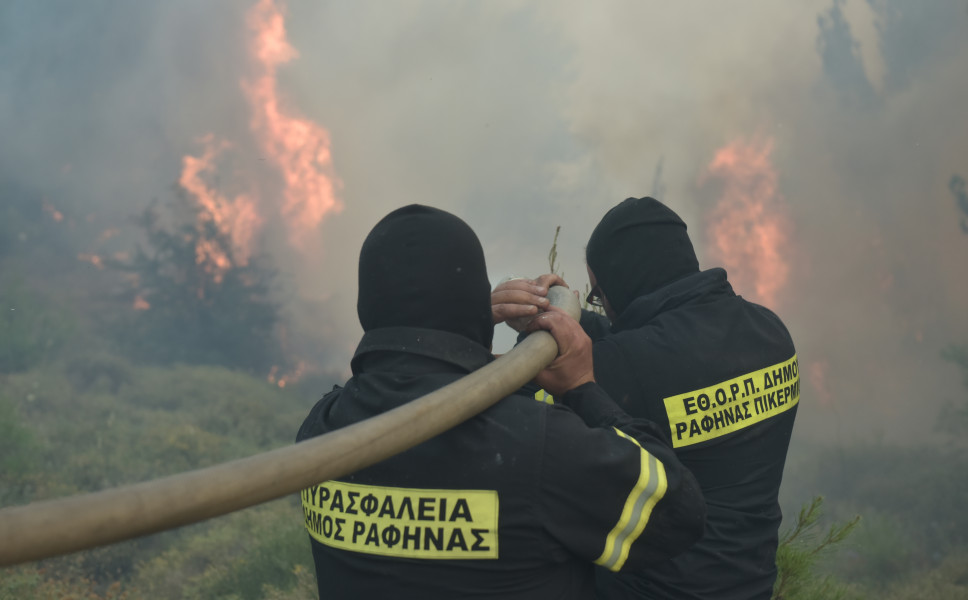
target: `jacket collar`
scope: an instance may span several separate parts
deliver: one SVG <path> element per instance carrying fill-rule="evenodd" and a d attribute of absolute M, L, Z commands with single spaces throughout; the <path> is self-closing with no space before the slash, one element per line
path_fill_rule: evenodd
<path fill-rule="evenodd" d="M 644 326 L 655 317 L 661 313 L 689 304 L 701 303 L 735 295 L 727 279 L 725 270 L 721 268 L 715 268 L 692 274 L 667 285 L 649 294 L 641 296 L 632 301 L 612 325 L 612 331 L 617 332 Z"/>
<path fill-rule="evenodd" d="M 472 372 L 492 361 L 494 357 L 489 350 L 477 343 L 461 335 L 439 330 L 410 327 L 389 327 L 370 330 L 364 334 L 351 361 L 351 367 L 355 376 L 363 370 L 363 357 L 377 353 L 404 354 L 421 356 L 438 360 L 456 367 L 465 372 Z M 368 359 L 367 365 L 371 364 Z"/>

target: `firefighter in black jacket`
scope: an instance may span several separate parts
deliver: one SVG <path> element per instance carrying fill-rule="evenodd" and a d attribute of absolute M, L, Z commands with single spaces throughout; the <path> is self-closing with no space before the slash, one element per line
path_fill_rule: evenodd
<path fill-rule="evenodd" d="M 639 569 L 681 552 L 702 534 L 705 507 L 694 478 L 681 465 L 655 424 L 629 417 L 593 382 L 590 341 L 578 324 L 556 309 L 533 320 L 530 329 L 548 329 L 559 344 L 559 358 L 536 379 L 559 397 L 559 405 L 542 404 L 527 396 L 513 395 L 455 428 L 394 457 L 336 481 L 328 481 L 302 491 L 302 503 L 322 598 L 586 598 L 594 596 L 594 563 L 615 573 Z M 434 208 L 412 205 L 393 212 L 377 224 L 364 243 L 360 257 L 358 313 L 365 333 L 351 362 L 353 377 L 317 402 L 296 437 L 300 441 L 366 419 L 442 387 L 489 362 L 493 324 L 483 252 L 474 232 L 459 218 Z"/>
<path fill-rule="evenodd" d="M 599 591 L 604 597 L 682 600 L 757 600 L 770 598 L 776 574 L 775 557 L 781 513 L 777 498 L 799 399 L 798 363 L 793 343 L 785 326 L 772 311 L 735 295 L 722 268 L 701 271 L 684 223 L 673 211 L 652 198 L 627 199 L 608 212 L 593 232 L 585 251 L 591 288 L 588 301 L 603 307 L 608 318 L 583 310 L 582 325 L 593 341 L 595 379 L 626 413 L 660 423 L 683 464 L 697 476 L 707 503 L 707 526 L 701 541 L 679 556 L 635 574 L 598 572 Z M 491 299 L 508 311 L 515 303 L 519 310 L 544 292 L 526 279 L 498 285 Z"/>

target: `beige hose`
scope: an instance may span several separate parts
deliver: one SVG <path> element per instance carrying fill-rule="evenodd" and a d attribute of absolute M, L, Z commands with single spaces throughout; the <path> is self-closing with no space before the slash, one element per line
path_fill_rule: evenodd
<path fill-rule="evenodd" d="M 219 465 L 110 490 L 0 509 L 0 566 L 11 565 L 113 543 L 205 520 L 294 493 L 306 487 L 351 473 L 402 452 L 465 421 L 521 387 L 557 357 L 557 345 L 549 333 L 541 331 L 528 336 L 521 344 L 486 366 L 441 389 L 378 416 L 298 444 Z M 580 311 L 575 295 L 561 286 L 549 290 L 550 301 L 577 319 Z"/>

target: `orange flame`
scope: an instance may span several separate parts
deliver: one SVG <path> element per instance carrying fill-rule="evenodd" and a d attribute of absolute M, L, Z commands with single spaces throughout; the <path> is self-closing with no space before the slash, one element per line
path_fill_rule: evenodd
<path fill-rule="evenodd" d="M 141 311 L 150 309 L 151 307 L 150 303 L 146 300 L 140 294 L 133 300 L 133 309 Z"/>
<path fill-rule="evenodd" d="M 85 253 L 81 253 L 77 255 L 77 259 L 83 261 L 87 262 L 100 269 L 104 268 L 103 262 L 100 256 L 95 254 Z"/>
<path fill-rule="evenodd" d="M 216 143 L 213 136 L 209 134 L 198 141 L 204 145 L 204 151 L 201 157 L 187 156 L 183 157 L 183 171 L 178 183 L 189 193 L 194 196 L 202 210 L 199 217 L 204 221 L 211 221 L 219 232 L 230 237 L 234 258 L 239 265 L 246 264 L 251 253 L 253 240 L 263 221 L 257 211 L 254 200 L 249 196 L 241 194 L 230 200 L 216 190 L 209 187 L 203 179 L 203 175 L 213 173 L 216 169 L 215 160 L 221 151 L 229 147 L 227 142 Z M 226 255 L 209 241 L 206 248 L 196 248 L 196 255 L 200 264 L 203 256 L 219 269 L 231 268 L 231 262 Z"/>
<path fill-rule="evenodd" d="M 277 68 L 297 57 L 299 53 L 287 42 L 283 10 L 272 0 L 261 0 L 248 12 L 247 22 L 254 35 L 251 50 L 256 63 L 256 74 L 250 79 L 241 82 L 253 110 L 251 126 L 259 139 L 264 154 L 282 173 L 284 185 L 282 212 L 293 234 L 293 241 L 298 245 L 302 245 L 328 213 L 341 211 L 342 205 L 335 195 L 335 189 L 338 184 L 333 172 L 328 131 L 311 121 L 291 114 L 280 100 L 277 81 Z"/>
<path fill-rule="evenodd" d="M 231 261 L 222 248 L 212 240 L 201 238 L 197 243 L 195 248 L 196 264 L 201 265 L 207 272 L 211 274 L 214 283 L 219 284 L 223 280 L 225 273 L 232 268 Z M 203 297 L 203 291 L 199 289 L 199 297 Z"/>
<path fill-rule="evenodd" d="M 711 256 L 726 268 L 737 291 L 744 293 L 753 290 L 758 301 L 768 305 L 774 304 L 777 295 L 787 281 L 790 270 L 785 260 L 783 245 L 788 242 L 791 228 L 778 192 L 778 176 L 770 160 L 773 144 L 772 139 L 754 139 L 749 142 L 737 140 L 718 150 L 701 182 L 710 177 L 722 181 L 724 188 L 717 205 L 708 217 L 707 232 Z"/>
<path fill-rule="evenodd" d="M 61 222 L 63 219 L 63 214 L 48 202 L 46 198 L 42 198 L 42 207 L 43 211 L 49 215 L 55 222 Z"/>
<path fill-rule="evenodd" d="M 333 173 L 329 137 L 327 131 L 310 120 L 295 116 L 282 105 L 277 82 L 277 68 L 299 55 L 287 41 L 283 13 L 273 0 L 260 0 L 247 14 L 248 25 L 253 35 L 250 46 L 254 68 L 253 76 L 240 82 L 252 109 L 251 124 L 262 153 L 281 172 L 283 185 L 281 213 L 292 233 L 291 240 L 300 247 L 328 213 L 341 211 L 342 205 L 334 194 L 338 183 Z M 185 156 L 179 184 L 196 200 L 201 209 L 199 228 L 206 222 L 212 222 L 220 233 L 230 236 L 233 256 L 228 256 L 214 241 L 202 240 L 196 246 L 196 260 L 219 284 L 233 264 L 244 265 L 253 252 L 253 245 L 264 223 L 256 196 L 241 194 L 230 200 L 205 181 L 216 172 L 216 158 L 232 145 L 210 134 L 198 140 L 205 146 L 201 156 Z"/>
<path fill-rule="evenodd" d="M 328 132 L 316 123 L 297 114 L 286 104 L 279 91 L 277 76 L 278 68 L 297 57 L 299 53 L 287 41 L 283 9 L 273 0 L 260 0 L 247 12 L 247 23 L 251 34 L 250 51 L 252 66 L 250 75 L 239 81 L 251 111 L 250 126 L 262 158 L 281 174 L 281 203 L 270 207 L 281 216 L 289 230 L 291 243 L 303 251 L 313 233 L 328 215 L 337 213 L 344 207 L 335 194 L 340 184 L 334 173 Z M 215 241 L 202 236 L 195 246 L 195 259 L 211 276 L 215 284 L 221 283 L 226 273 L 236 265 L 244 265 L 254 253 L 254 246 L 269 212 L 258 212 L 271 206 L 255 192 L 238 195 L 231 200 L 211 187 L 211 178 L 216 171 L 216 158 L 232 145 L 209 134 L 200 140 L 204 147 L 200 156 L 185 156 L 179 183 L 200 207 L 198 228 L 211 224 L 231 240 L 232 252 L 227 252 Z M 301 361 L 292 372 L 281 375 L 275 366 L 266 379 L 281 388 L 304 375 L 308 366 Z M 135 309 L 144 310 L 150 306 L 140 297 L 135 300 Z M 196 291 L 201 299 L 206 295 L 206 289 L 204 285 Z"/>
<path fill-rule="evenodd" d="M 279 367 L 275 365 L 270 369 L 270 372 L 267 376 L 267 381 L 272 384 L 276 385 L 280 388 L 285 388 L 288 383 L 294 383 L 304 376 L 308 370 L 307 362 L 299 361 L 292 371 L 278 375 L 279 371 Z"/>
<path fill-rule="evenodd" d="M 827 359 L 810 362 L 808 368 L 808 377 L 820 401 L 821 405 L 828 406 L 832 400 L 832 395 L 829 389 L 827 374 L 829 367 Z"/>

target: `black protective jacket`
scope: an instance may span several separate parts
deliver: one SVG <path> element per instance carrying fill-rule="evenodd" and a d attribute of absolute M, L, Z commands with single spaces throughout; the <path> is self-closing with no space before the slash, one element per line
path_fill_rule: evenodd
<path fill-rule="evenodd" d="M 594 341 L 595 378 L 626 413 L 660 424 L 682 463 L 697 477 L 707 502 L 707 524 L 703 538 L 682 555 L 635 574 L 598 573 L 599 585 L 608 598 L 636 598 L 681 600 L 770 599 L 776 574 L 775 556 L 781 513 L 777 498 L 799 398 L 798 366 L 794 346 L 787 329 L 775 314 L 734 294 L 723 269 L 709 269 L 686 277 L 632 301 L 610 328 L 606 318 L 585 312 L 581 323 Z"/>
<path fill-rule="evenodd" d="M 594 597 L 594 563 L 622 572 L 645 567 L 683 550 L 702 534 L 705 506 L 694 478 L 682 467 L 655 424 L 623 414 L 596 384 L 586 384 L 561 396 L 558 406 L 546 404 L 524 395 L 512 395 L 457 427 L 392 458 L 335 481 L 326 482 L 302 491 L 303 511 L 312 546 L 321 598 L 451 598 L 562 599 Z M 448 384 L 494 359 L 485 348 L 459 335 L 428 329 L 397 327 L 372 330 L 364 335 L 352 362 L 354 377 L 316 403 L 296 437 L 302 441 L 377 415 Z"/>

